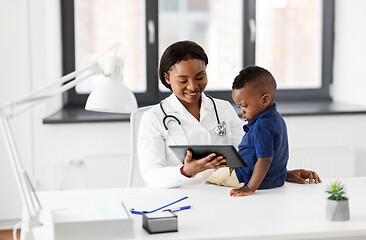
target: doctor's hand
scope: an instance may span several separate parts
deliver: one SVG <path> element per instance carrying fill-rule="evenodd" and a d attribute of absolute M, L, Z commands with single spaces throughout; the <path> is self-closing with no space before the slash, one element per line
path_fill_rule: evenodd
<path fill-rule="evenodd" d="M 227 166 L 226 165 L 222 163 L 226 163 L 226 159 L 222 156 L 218 156 L 214 153 L 212 153 L 205 157 L 200 159 L 193 159 L 192 156 L 192 152 L 188 149 L 187 152 L 186 156 L 184 160 L 184 166 L 182 166 L 180 170 L 183 175 L 187 177 L 192 177 L 196 175 L 198 173 L 204 171 L 208 169 L 216 169 Z"/>
<path fill-rule="evenodd" d="M 321 183 L 322 181 L 316 172 L 309 170 L 299 169 L 295 169 L 297 170 L 288 170 L 287 173 L 286 181 L 296 183 L 305 184 L 308 182 L 305 180 L 309 179 L 309 184 L 311 184 L 314 180 L 315 184 Z"/>

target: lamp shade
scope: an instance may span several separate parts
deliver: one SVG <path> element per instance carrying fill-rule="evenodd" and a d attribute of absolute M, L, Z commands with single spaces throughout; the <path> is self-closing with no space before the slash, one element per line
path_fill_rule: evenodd
<path fill-rule="evenodd" d="M 117 81 L 109 79 L 106 76 L 101 83 L 91 92 L 87 100 L 86 104 L 85 109 L 91 111 L 105 112 L 124 113 L 129 113 L 133 112 L 137 110 L 137 103 L 136 99 L 134 95 L 121 81 Z"/>
<path fill-rule="evenodd" d="M 123 64 L 122 60 L 116 57 L 108 59 L 104 71 L 104 76 L 102 80 L 90 94 L 87 100 L 86 104 L 85 109 L 91 111 L 105 112 L 122 113 L 129 113 L 133 112 L 137 110 L 137 103 L 136 99 L 134 95 L 127 87 L 122 81 Z"/>

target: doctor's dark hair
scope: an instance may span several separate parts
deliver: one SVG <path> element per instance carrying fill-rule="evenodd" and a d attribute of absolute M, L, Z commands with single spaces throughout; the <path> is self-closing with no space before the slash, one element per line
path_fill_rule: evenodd
<path fill-rule="evenodd" d="M 246 86 L 249 86 L 253 88 L 262 94 L 265 93 L 271 93 L 275 95 L 277 85 L 275 80 L 271 73 L 267 70 L 258 66 L 248 66 L 241 70 L 237 76 L 236 76 L 232 85 L 232 90 L 236 89 L 237 90 L 241 89 Z"/>
<path fill-rule="evenodd" d="M 164 74 L 165 73 L 169 74 L 171 67 L 181 61 L 185 61 L 189 60 L 196 59 L 204 61 L 206 66 L 208 63 L 208 58 L 203 48 L 196 43 L 192 41 L 180 41 L 175 43 L 174 43 L 167 48 L 164 52 L 161 58 L 158 71 L 159 77 L 163 85 L 169 89 L 172 90 L 170 85 L 165 81 Z"/>

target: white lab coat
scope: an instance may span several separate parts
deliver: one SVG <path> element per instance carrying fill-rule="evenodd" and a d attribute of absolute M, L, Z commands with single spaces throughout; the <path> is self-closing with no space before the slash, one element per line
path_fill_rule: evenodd
<path fill-rule="evenodd" d="M 159 104 L 154 106 L 143 114 L 140 125 L 138 140 L 138 155 L 141 174 L 147 186 L 164 188 L 177 187 L 183 184 L 202 184 L 214 170 L 207 170 L 198 174 L 192 178 L 188 178 L 181 174 L 180 169 L 183 165 L 182 160 L 178 159 L 168 147 L 170 145 L 215 145 L 230 144 L 237 148 L 244 134 L 243 128 L 244 122 L 240 119 L 230 103 L 224 100 L 214 99 L 219 117 L 220 121 L 225 121 L 226 127 L 226 135 L 220 136 L 215 133 L 214 129 L 217 125 L 217 121 L 212 101 L 203 93 L 200 114 L 200 121 L 190 114 L 187 110 L 173 93 L 163 101 L 163 107 L 165 112 L 169 115 L 173 115 L 181 121 L 181 126 L 171 118 L 167 121 L 168 130 L 165 129 L 163 123 L 164 114 L 161 109 Z"/>

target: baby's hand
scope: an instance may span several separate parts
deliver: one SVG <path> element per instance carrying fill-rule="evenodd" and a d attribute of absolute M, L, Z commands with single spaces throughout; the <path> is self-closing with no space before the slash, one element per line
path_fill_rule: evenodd
<path fill-rule="evenodd" d="M 247 186 L 243 186 L 243 187 L 236 189 L 232 189 L 230 192 L 230 196 L 234 197 L 247 196 L 252 195 L 255 191 L 254 189 L 254 191 Z"/>

